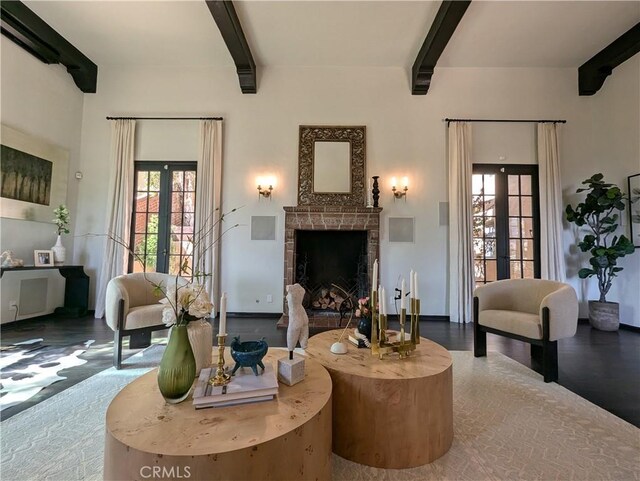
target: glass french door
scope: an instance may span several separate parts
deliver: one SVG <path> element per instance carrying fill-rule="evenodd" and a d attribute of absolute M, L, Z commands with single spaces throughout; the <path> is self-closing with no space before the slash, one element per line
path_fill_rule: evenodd
<path fill-rule="evenodd" d="M 538 175 L 537 165 L 513 165 L 475 164 L 473 168 L 472 186 L 474 272 L 476 286 L 497 280 L 515 278 L 540 278 Z"/>
<path fill-rule="evenodd" d="M 156 162 L 140 161 L 135 163 L 134 200 L 132 217 L 131 244 L 137 256 L 130 256 L 129 272 L 161 272 L 190 277 L 193 264 L 193 240 L 195 221 L 196 162 Z"/>

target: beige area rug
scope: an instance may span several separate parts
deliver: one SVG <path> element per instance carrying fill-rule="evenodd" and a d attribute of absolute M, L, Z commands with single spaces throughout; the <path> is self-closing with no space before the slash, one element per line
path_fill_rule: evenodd
<path fill-rule="evenodd" d="M 640 430 L 554 383 L 544 384 L 541 376 L 499 353 L 490 352 L 487 358 L 474 359 L 471 352 L 453 351 L 454 367 L 454 443 L 448 454 L 428 465 L 404 470 L 383 470 L 355 464 L 333 455 L 333 479 L 341 481 L 376 480 L 581 480 L 640 480 Z M 102 480 L 104 417 L 109 402 L 122 387 L 158 363 L 163 347 L 156 346 L 127 360 L 128 367 L 120 371 L 109 369 L 39 404 L 0 423 L 1 447 L 0 476 L 3 481 L 42 480 Z M 401 445 L 389 449 L 403 449 Z"/>

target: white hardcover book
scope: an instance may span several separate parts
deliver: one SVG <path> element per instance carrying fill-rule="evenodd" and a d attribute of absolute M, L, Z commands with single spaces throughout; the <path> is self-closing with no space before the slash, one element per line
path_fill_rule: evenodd
<path fill-rule="evenodd" d="M 276 397 L 272 394 L 270 395 L 259 396 L 248 398 L 231 400 L 216 402 L 212 402 L 195 405 L 196 409 L 213 408 L 246 404 L 250 403 L 267 401 L 272 400 Z"/>
<path fill-rule="evenodd" d="M 224 386 L 213 386 L 208 382 L 214 372 L 212 368 L 208 374 L 203 370 L 198 380 L 193 396 L 193 405 L 200 405 L 224 401 L 229 401 L 277 394 L 278 390 L 278 383 L 276 374 L 272 364 L 267 364 L 263 373 L 257 376 L 251 371 L 244 373 L 239 371 L 231 378 L 231 382 Z"/>

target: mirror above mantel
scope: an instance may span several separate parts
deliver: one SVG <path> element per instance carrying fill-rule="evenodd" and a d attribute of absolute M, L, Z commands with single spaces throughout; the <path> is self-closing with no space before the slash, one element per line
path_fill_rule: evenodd
<path fill-rule="evenodd" d="M 366 191 L 365 173 L 366 169 L 366 128 L 362 126 L 300 126 L 299 135 L 299 166 L 298 205 L 327 205 L 360 206 L 365 205 Z"/>

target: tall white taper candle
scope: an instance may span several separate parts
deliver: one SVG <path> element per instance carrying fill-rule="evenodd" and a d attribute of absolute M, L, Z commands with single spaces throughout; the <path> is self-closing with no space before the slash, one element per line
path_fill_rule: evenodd
<path fill-rule="evenodd" d="M 226 321 L 227 299 L 226 292 L 223 292 L 220 301 L 220 314 L 219 335 L 221 336 L 226 335 Z"/>
<path fill-rule="evenodd" d="M 414 282 L 415 296 L 413 296 L 417 299 L 419 299 L 419 296 L 418 291 L 419 293 L 418 284 L 418 277 L 417 272 L 414 272 Z"/>
<path fill-rule="evenodd" d="M 411 299 L 415 298 L 414 276 L 414 272 L 412 269 L 410 272 L 410 297 Z"/>
<path fill-rule="evenodd" d="M 379 260 L 375 259 L 373 267 L 372 283 L 371 283 L 373 291 L 377 290 L 378 282 L 378 261 Z"/>
<path fill-rule="evenodd" d="M 405 280 L 403 277 L 401 285 L 401 309 L 406 309 L 405 299 L 406 291 L 406 287 Z"/>
<path fill-rule="evenodd" d="M 387 315 L 386 306 L 386 292 L 383 286 L 380 291 L 381 307 L 381 313 L 386 316 Z"/>

